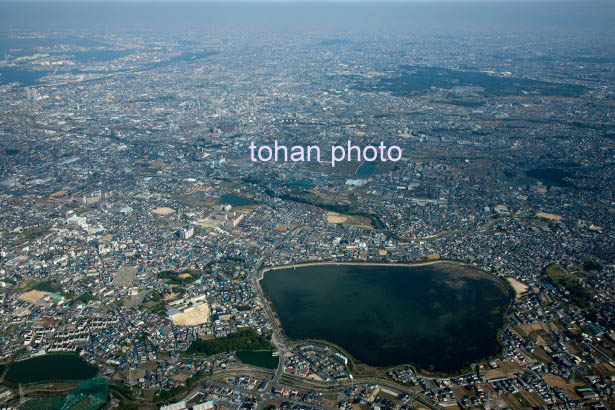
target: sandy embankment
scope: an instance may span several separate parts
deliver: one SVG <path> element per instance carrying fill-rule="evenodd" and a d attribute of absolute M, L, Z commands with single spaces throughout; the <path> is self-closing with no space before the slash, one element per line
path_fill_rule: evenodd
<path fill-rule="evenodd" d="M 507 280 L 514 290 L 516 295 L 516 299 L 520 299 L 522 295 L 526 293 L 528 291 L 529 287 L 523 283 L 511 277 L 506 277 Z"/>

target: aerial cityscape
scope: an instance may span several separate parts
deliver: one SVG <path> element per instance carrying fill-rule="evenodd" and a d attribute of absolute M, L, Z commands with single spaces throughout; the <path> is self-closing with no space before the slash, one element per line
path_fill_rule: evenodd
<path fill-rule="evenodd" d="M 330 3 L 181 3 L 0 2 L 0 409 L 316 410 L 615 409 L 615 4 L 610 1 Z"/>

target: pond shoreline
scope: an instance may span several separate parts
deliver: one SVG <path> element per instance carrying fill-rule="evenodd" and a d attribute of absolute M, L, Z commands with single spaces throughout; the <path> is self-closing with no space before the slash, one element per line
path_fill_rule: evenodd
<path fill-rule="evenodd" d="M 474 329 L 476 337 L 494 335 L 498 348 L 489 347 L 483 342 L 477 342 L 476 348 L 484 349 L 485 358 L 501 353 L 500 330 L 493 326 L 505 326 L 507 315 L 515 299 L 515 291 L 505 277 L 490 273 L 477 266 L 448 260 L 434 260 L 416 263 L 352 262 L 337 262 L 331 261 L 299 263 L 265 267 L 258 274 L 258 283 L 275 318 L 276 326 L 289 341 L 296 342 L 306 339 L 320 339 L 338 347 L 344 352 L 354 351 L 350 355 L 356 362 L 380 369 L 400 366 L 405 362 L 415 362 L 409 357 L 399 357 L 400 361 L 394 364 L 390 354 L 397 355 L 391 350 L 384 349 L 377 360 L 367 363 L 357 357 L 368 357 L 351 345 L 338 342 L 358 329 L 362 332 L 376 332 L 376 338 L 383 337 L 382 341 L 390 340 L 411 351 L 413 343 L 408 344 L 401 342 L 409 330 L 403 326 L 417 327 L 416 337 L 437 337 L 440 326 L 444 340 L 455 336 L 443 327 L 452 324 L 454 328 L 461 329 L 472 315 L 480 314 L 480 309 L 488 308 L 490 324 Z M 328 322 L 328 314 L 322 315 L 323 305 L 340 314 L 335 320 L 341 320 L 356 327 L 337 336 L 306 333 L 304 326 L 314 320 L 326 328 L 332 329 L 338 326 Z M 429 373 L 436 372 L 455 373 L 462 368 L 454 370 L 438 366 L 438 359 L 431 365 L 414 363 L 414 368 L 418 367 Z M 369 307 L 359 313 L 373 321 L 365 328 L 357 322 L 356 309 L 363 304 Z M 354 275 L 362 275 L 363 279 L 343 282 L 344 269 L 358 269 Z M 426 312 L 426 317 L 420 307 L 423 303 L 435 303 L 439 313 Z M 450 317 L 433 327 L 426 324 L 443 314 Z M 449 354 L 455 354 L 456 347 L 445 341 L 441 347 Z M 267 284 L 265 273 L 287 270 L 281 277 L 278 272 Z M 429 297 L 423 301 L 428 290 L 435 292 L 433 302 L 428 302 Z M 284 293 L 293 294 L 291 303 L 280 295 L 280 288 Z M 349 312 L 345 307 L 358 301 L 363 301 Z M 309 269 L 295 276 L 293 271 L 298 268 Z M 484 294 L 480 302 L 472 302 L 476 296 Z M 414 321 L 412 325 L 398 325 L 407 320 Z M 398 323 L 393 328 L 384 330 L 390 323 Z M 476 354 L 469 354 L 467 359 L 473 363 L 476 359 L 470 358 Z M 417 276 L 413 275 L 413 268 L 430 267 L 416 270 Z M 495 299 L 488 296 L 498 289 Z M 342 305 L 335 305 L 337 299 L 343 299 Z M 462 309 L 463 303 L 468 303 L 468 310 Z M 328 272 L 327 267 L 339 267 Z M 278 289 L 270 288 L 274 282 Z M 348 291 L 354 294 L 349 300 Z M 377 267 L 398 269 L 384 269 L 380 271 Z M 303 329 L 297 334 L 297 326 Z M 449 315 L 458 315 L 452 320 Z M 316 319 L 308 319 L 315 314 Z M 461 301 L 468 297 L 468 302 Z M 412 276 L 405 277 L 406 272 Z"/>

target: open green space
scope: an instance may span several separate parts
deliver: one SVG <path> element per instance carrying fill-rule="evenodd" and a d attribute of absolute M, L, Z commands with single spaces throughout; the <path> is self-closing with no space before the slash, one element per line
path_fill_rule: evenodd
<path fill-rule="evenodd" d="M 225 204 L 229 204 L 235 207 L 253 205 L 257 204 L 257 202 L 247 197 L 235 194 L 225 194 L 220 197 L 220 203 Z"/>
<path fill-rule="evenodd" d="M 544 272 L 553 284 L 553 285 L 566 291 L 571 301 L 580 307 L 584 308 L 588 307 L 588 303 L 591 298 L 591 296 L 588 290 L 582 286 L 581 281 L 582 279 L 577 275 L 566 270 L 565 268 L 558 264 L 553 264 L 548 266 L 544 270 Z"/>
<path fill-rule="evenodd" d="M 540 180 L 546 184 L 552 185 L 565 186 L 569 186 L 573 185 L 564 178 L 572 178 L 573 174 L 565 170 L 557 168 L 537 168 L 535 169 L 531 169 L 526 171 L 526 175 L 529 177 Z"/>
<path fill-rule="evenodd" d="M 199 270 L 193 269 L 188 269 L 180 271 L 168 270 L 162 271 L 157 274 L 160 279 L 166 279 L 169 283 L 179 285 L 184 285 L 189 284 L 193 282 L 198 279 L 203 274 Z"/>
<path fill-rule="evenodd" d="M 553 264 L 548 266 L 545 270 L 545 272 L 549 278 L 553 280 L 557 280 L 563 278 L 567 278 L 571 277 L 569 274 L 561 265 L 557 264 Z"/>
<path fill-rule="evenodd" d="M 312 180 L 292 180 L 286 183 L 287 187 L 296 187 L 300 188 L 309 189 L 314 188 L 315 184 Z"/>
<path fill-rule="evenodd" d="M 303 191 L 293 194 L 285 194 L 279 195 L 280 199 L 317 206 L 326 210 L 352 216 L 356 216 L 366 218 L 369 220 L 372 226 L 377 229 L 382 229 L 383 225 L 380 221 L 377 215 L 358 210 L 353 206 L 349 204 L 343 204 L 328 202 L 322 200 L 312 193 L 307 191 Z"/>
<path fill-rule="evenodd" d="M 379 78 L 376 82 L 348 75 L 350 81 L 355 82 L 355 86 L 360 89 L 365 90 L 390 92 L 397 95 L 406 97 L 430 92 L 433 88 L 446 89 L 463 86 L 468 87 L 476 87 L 476 93 L 484 97 L 503 96 L 522 96 L 528 94 L 534 94 L 553 97 L 576 97 L 586 93 L 586 88 L 580 85 L 542 81 L 528 78 L 501 76 L 470 70 L 458 70 L 441 67 L 415 66 L 400 66 L 399 71 L 390 76 Z"/>
<path fill-rule="evenodd" d="M 62 290 L 61 286 L 57 283 L 53 281 L 44 281 L 38 283 L 32 287 L 32 289 L 42 291 L 56 293 L 61 294 Z"/>

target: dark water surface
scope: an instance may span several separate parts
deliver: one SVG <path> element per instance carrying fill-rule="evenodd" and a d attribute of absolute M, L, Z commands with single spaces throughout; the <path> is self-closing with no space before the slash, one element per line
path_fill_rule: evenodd
<path fill-rule="evenodd" d="M 236 354 L 237 358 L 242 362 L 246 364 L 269 369 L 276 369 L 278 365 L 279 357 L 277 356 L 272 356 L 272 351 L 237 351 Z"/>
<path fill-rule="evenodd" d="M 271 299 L 286 334 L 292 339 L 316 338 L 332 342 L 340 346 L 364 363 L 376 366 L 389 366 L 411 363 L 432 371 L 455 371 L 472 362 L 496 354 L 499 349 L 497 333 L 503 322 L 510 298 L 507 287 L 496 279 L 480 270 L 450 263 L 409 267 L 397 266 L 319 265 L 267 271 L 261 283 L 265 294 Z"/>
<path fill-rule="evenodd" d="M 46 75 L 47 75 L 47 72 L 38 70 L 38 71 L 19 68 L 13 67 L 2 67 L 0 70 L 0 84 L 7 84 L 16 82 L 20 83 L 25 86 L 30 86 L 38 84 L 37 80 Z"/>
<path fill-rule="evenodd" d="M 82 380 L 88 379 L 95 376 L 98 369 L 81 359 L 79 356 L 70 354 L 48 354 L 13 363 L 6 374 L 5 379 L 14 383 L 31 383 L 47 381 Z"/>

